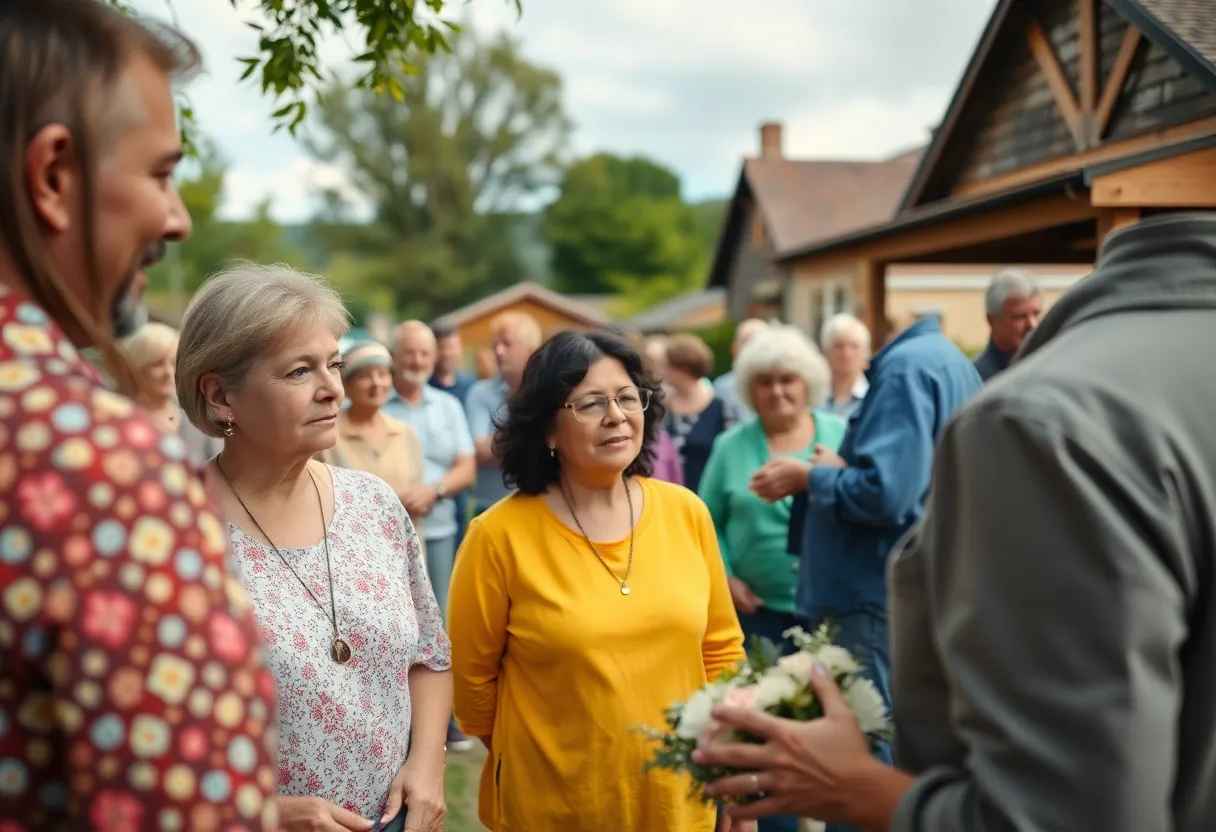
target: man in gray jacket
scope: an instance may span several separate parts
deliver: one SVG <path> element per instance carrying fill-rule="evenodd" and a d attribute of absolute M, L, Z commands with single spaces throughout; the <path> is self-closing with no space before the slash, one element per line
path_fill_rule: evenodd
<path fill-rule="evenodd" d="M 737 817 L 783 812 L 894 832 L 1012 832 L 1016 830 L 1130 832 L 1211 832 L 1216 826 L 1216 379 L 1209 364 L 1216 351 L 1216 214 L 1168 214 L 1147 219 L 1107 238 L 1095 274 L 1061 299 L 1027 341 L 1012 366 L 960 411 L 940 440 L 925 522 L 892 556 L 889 579 L 894 716 L 899 772 L 871 761 L 851 716 L 828 687 L 827 718 L 801 724 L 729 712 L 715 717 L 768 739 L 763 746 L 725 746 L 697 757 L 704 765 L 735 765 L 753 772 L 715 789 L 715 794 L 764 792 L 768 799 L 729 811 Z"/>

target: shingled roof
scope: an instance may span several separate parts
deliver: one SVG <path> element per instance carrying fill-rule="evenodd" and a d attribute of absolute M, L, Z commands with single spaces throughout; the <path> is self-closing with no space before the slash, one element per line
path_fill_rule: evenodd
<path fill-rule="evenodd" d="M 1135 26 L 1156 41 L 1183 67 L 1216 92 L 1216 4 L 1211 0 L 1106 0 L 1108 4 Z"/>
<path fill-rule="evenodd" d="M 829 160 L 795 160 L 786 158 L 771 149 L 765 155 L 745 160 L 718 243 L 710 275 L 709 286 L 726 286 L 734 249 L 745 226 L 749 206 L 756 206 L 774 257 L 861 229 L 886 222 L 893 217 L 923 152 L 921 147 L 881 161 Z"/>

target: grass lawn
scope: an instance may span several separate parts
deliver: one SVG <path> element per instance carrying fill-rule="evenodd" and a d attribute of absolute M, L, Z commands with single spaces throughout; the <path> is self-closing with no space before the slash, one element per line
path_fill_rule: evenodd
<path fill-rule="evenodd" d="M 475 749 L 467 752 L 449 753 L 445 779 L 447 814 L 444 826 L 445 832 L 484 832 L 485 829 L 477 819 L 478 790 L 481 771 L 486 754 L 484 747 L 477 743 Z"/>

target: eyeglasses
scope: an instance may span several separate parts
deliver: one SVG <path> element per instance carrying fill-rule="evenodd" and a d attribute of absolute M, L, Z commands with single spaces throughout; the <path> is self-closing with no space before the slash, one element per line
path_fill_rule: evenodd
<path fill-rule="evenodd" d="M 621 389 L 615 397 L 592 394 L 581 396 L 562 406 L 571 410 L 578 421 L 589 422 L 601 420 L 608 412 L 610 403 L 615 402 L 622 413 L 628 415 L 634 415 L 644 412 L 649 406 L 652 392 L 648 389 L 633 387 Z"/>

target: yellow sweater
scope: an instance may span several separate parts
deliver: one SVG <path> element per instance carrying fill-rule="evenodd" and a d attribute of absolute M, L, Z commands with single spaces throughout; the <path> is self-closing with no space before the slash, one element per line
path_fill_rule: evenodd
<path fill-rule="evenodd" d="M 688 797 L 688 779 L 660 771 L 642 772 L 653 746 L 633 729 L 643 725 L 662 726 L 662 710 L 744 659 L 743 638 L 730 597 L 715 532 L 706 507 L 691 491 L 668 483 L 642 479 L 644 505 L 635 529 L 634 564 L 626 597 L 579 533 L 565 526 L 540 497 L 513 494 L 471 522 L 456 561 L 449 602 L 456 716 L 466 734 L 492 738 L 492 750 L 481 779 L 480 819 L 495 832 L 713 832 L 714 812 Z M 615 575 L 624 576 L 630 540 L 595 544 Z"/>

